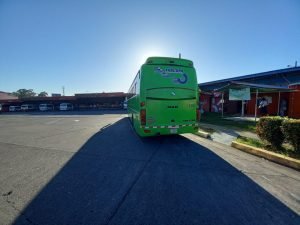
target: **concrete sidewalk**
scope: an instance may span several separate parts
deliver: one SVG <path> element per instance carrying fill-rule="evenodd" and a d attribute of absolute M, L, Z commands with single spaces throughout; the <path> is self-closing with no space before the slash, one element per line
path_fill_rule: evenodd
<path fill-rule="evenodd" d="M 239 130 L 239 129 L 230 128 L 222 126 L 215 125 L 204 123 L 200 123 L 200 129 L 203 128 L 210 128 L 216 130 L 210 135 L 211 139 L 211 140 L 228 145 L 230 146 L 232 141 L 236 139 L 238 136 L 242 136 L 251 138 L 255 139 L 259 139 L 259 137 L 255 134 L 251 132 Z"/>

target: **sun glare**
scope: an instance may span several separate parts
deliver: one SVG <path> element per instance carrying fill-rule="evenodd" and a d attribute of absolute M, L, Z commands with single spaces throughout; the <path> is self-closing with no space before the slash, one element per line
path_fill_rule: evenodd
<path fill-rule="evenodd" d="M 148 50 L 150 51 L 145 51 L 142 55 L 141 53 L 140 64 L 144 64 L 146 60 L 148 57 L 157 56 L 165 56 L 163 52 L 159 50 Z"/>

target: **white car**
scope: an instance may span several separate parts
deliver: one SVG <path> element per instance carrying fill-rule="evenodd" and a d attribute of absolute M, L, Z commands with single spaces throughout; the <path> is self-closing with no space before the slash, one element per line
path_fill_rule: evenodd
<path fill-rule="evenodd" d="M 51 104 L 40 104 L 39 106 L 39 110 L 42 111 L 50 111 L 54 110 L 54 106 Z"/>
<path fill-rule="evenodd" d="M 73 110 L 73 105 L 70 103 L 61 103 L 59 107 L 60 110 L 62 111 L 66 111 Z"/>
<path fill-rule="evenodd" d="M 25 104 L 21 105 L 21 110 L 24 111 L 31 111 L 35 109 L 34 105 L 28 104 Z"/>
<path fill-rule="evenodd" d="M 14 112 L 22 110 L 21 109 L 21 107 L 19 106 L 9 106 L 9 112 Z"/>

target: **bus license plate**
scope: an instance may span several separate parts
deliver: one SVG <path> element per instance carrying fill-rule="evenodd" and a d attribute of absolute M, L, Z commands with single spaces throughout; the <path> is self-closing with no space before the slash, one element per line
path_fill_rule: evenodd
<path fill-rule="evenodd" d="M 177 134 L 177 129 L 175 128 L 171 128 L 170 131 L 171 134 Z"/>

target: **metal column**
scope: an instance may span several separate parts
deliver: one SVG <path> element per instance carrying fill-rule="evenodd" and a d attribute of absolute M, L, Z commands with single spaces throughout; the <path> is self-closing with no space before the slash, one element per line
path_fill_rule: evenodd
<path fill-rule="evenodd" d="M 222 101 L 221 99 L 222 103 L 222 119 L 223 117 L 223 112 L 224 98 L 224 92 L 222 92 Z"/>
<path fill-rule="evenodd" d="M 280 104 L 281 92 L 279 91 L 278 105 L 278 110 L 277 114 L 279 117 L 280 109 Z"/>
<path fill-rule="evenodd" d="M 257 103 L 258 93 L 258 89 L 256 89 L 256 93 L 255 104 L 255 120 L 256 122 L 257 114 Z"/>

